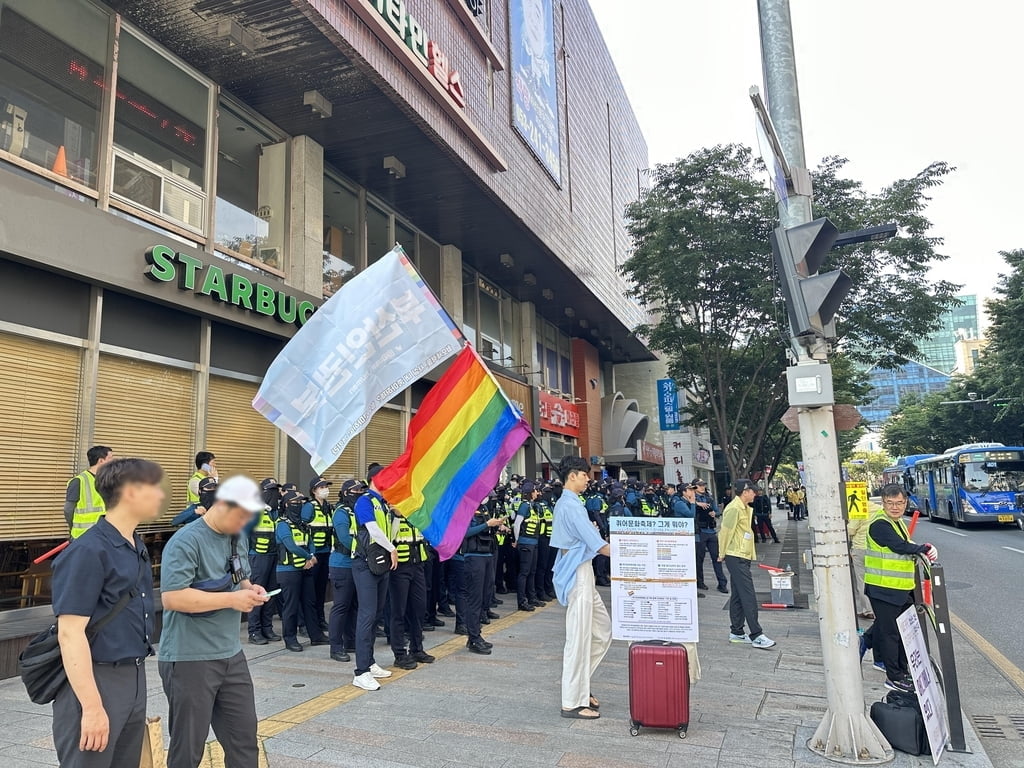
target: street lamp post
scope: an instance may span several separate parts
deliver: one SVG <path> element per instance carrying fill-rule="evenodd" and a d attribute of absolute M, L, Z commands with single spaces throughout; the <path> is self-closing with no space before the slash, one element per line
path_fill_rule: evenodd
<path fill-rule="evenodd" d="M 812 537 L 813 575 L 824 666 L 828 709 L 807 747 L 827 759 L 853 764 L 874 764 L 891 761 L 894 753 L 876 726 L 866 717 L 853 599 L 853 591 L 846 530 L 842 509 L 841 480 L 833 410 L 832 372 L 828 360 L 828 342 L 834 303 L 819 296 L 819 308 L 832 304 L 812 324 L 819 332 L 805 333 L 805 328 L 793 328 L 792 350 L 798 362 L 787 371 L 790 387 L 790 404 L 797 408 L 808 495 L 807 504 Z M 809 176 L 805 157 L 789 0 L 758 0 L 763 70 L 770 117 L 792 176 L 790 193 L 778 202 L 782 234 L 776 234 L 776 259 L 802 260 L 805 253 L 795 252 L 805 243 L 807 252 L 830 248 L 837 233 L 822 233 L 810 224 L 812 217 Z M 806 263 L 802 273 L 789 269 L 790 283 L 783 289 L 790 301 L 792 290 L 802 290 L 799 278 L 808 279 Z M 821 276 L 814 279 L 827 290 L 833 290 Z M 786 229 L 800 229 L 800 235 L 789 238 Z M 806 320 L 805 294 L 798 297 Z M 844 291 L 843 286 L 835 285 L 834 291 Z"/>

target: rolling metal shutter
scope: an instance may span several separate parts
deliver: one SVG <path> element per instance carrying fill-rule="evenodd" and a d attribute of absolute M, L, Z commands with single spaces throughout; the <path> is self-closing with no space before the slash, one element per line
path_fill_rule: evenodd
<path fill-rule="evenodd" d="M 207 403 L 207 435 L 205 447 L 216 455 L 219 475 L 222 479 L 238 474 L 244 474 L 259 482 L 264 478 L 277 476 L 276 459 L 277 430 L 268 420 L 253 408 L 251 403 L 258 389 L 257 384 L 219 376 L 210 376 Z"/>
<path fill-rule="evenodd" d="M 402 411 L 384 408 L 375 413 L 365 431 L 367 464 L 377 462 L 386 466 L 401 454 L 404 441 Z"/>
<path fill-rule="evenodd" d="M 142 530 L 168 527 L 171 518 L 186 506 L 187 482 L 194 470 L 194 441 L 195 421 L 194 372 L 107 354 L 100 354 L 96 397 L 95 442 L 113 447 L 116 456 L 145 458 L 159 463 L 164 471 L 164 488 L 166 495 L 161 515 L 154 523 L 141 526 Z"/>
<path fill-rule="evenodd" d="M 80 401 L 81 348 L 0 333 L 0 368 L 5 373 L 0 379 L 0 422 L 4 436 L 0 443 L 0 539 L 65 538 L 69 532 L 62 512 L 66 483 L 81 469 L 86 457 L 77 457 Z"/>

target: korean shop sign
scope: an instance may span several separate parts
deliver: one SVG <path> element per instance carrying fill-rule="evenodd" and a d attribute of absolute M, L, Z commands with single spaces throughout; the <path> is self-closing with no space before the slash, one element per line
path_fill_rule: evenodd
<path fill-rule="evenodd" d="M 407 10 L 404 0 L 373 0 L 372 4 L 380 15 L 403 41 L 429 73 L 438 81 L 458 107 L 465 109 L 466 101 L 459 73 L 451 67 L 448 58 L 435 41 L 429 38 L 426 32 L 416 19 Z"/>
<path fill-rule="evenodd" d="M 580 423 L 580 415 L 579 410 L 575 404 L 570 403 L 543 390 L 539 390 L 538 405 L 539 403 L 540 427 L 545 430 L 573 437 L 579 437 Z"/>
<path fill-rule="evenodd" d="M 144 253 L 148 266 L 145 271 L 145 276 L 156 282 L 177 282 L 180 290 L 193 292 L 198 296 L 206 296 L 213 300 L 234 305 L 252 313 L 274 318 L 283 323 L 293 323 L 300 328 L 317 308 L 313 303 L 241 275 L 226 272 L 216 264 L 207 265 L 199 259 L 164 245 L 154 245 Z"/>

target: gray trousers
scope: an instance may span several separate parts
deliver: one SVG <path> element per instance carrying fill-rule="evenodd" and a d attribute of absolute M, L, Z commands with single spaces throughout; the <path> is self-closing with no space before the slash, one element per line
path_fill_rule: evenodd
<path fill-rule="evenodd" d="M 747 626 L 749 638 L 753 641 L 763 633 L 759 623 L 757 598 L 752 578 L 750 560 L 726 555 L 725 564 L 729 572 L 731 584 L 729 607 L 732 634 L 739 635 L 744 634 L 744 622 Z"/>
<path fill-rule="evenodd" d="M 104 752 L 84 751 L 79 750 L 82 709 L 77 697 L 69 685 L 64 686 L 53 703 L 53 738 L 59 763 L 62 768 L 139 768 L 146 722 L 146 683 L 145 666 L 128 663 L 116 665 L 93 664 L 93 673 L 109 722 L 109 741 Z"/>
<path fill-rule="evenodd" d="M 257 724 L 253 684 L 244 654 L 240 652 L 231 658 L 205 661 L 159 662 L 159 670 L 169 707 L 170 744 L 167 761 L 168 768 L 197 768 L 203 757 L 210 726 L 224 750 L 226 768 L 258 768 Z"/>

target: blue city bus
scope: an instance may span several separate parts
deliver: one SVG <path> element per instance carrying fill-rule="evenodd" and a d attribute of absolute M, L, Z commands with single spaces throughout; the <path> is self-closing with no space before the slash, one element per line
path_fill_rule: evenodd
<path fill-rule="evenodd" d="M 924 498 L 925 510 L 933 521 L 947 521 L 959 528 L 966 524 L 985 522 L 1016 524 L 1018 515 L 1015 504 L 1016 494 L 1024 489 L 1024 447 L 1003 445 L 998 443 L 980 443 L 960 446 L 949 450 L 943 454 L 917 462 L 916 469 L 923 477 L 925 483 L 919 489 Z"/>
<path fill-rule="evenodd" d="M 920 511 L 922 515 L 926 515 L 926 508 L 922 497 L 926 484 L 922 471 L 917 468 L 918 463 L 926 459 L 932 458 L 936 454 L 917 454 L 898 458 L 896 464 L 882 471 L 883 484 L 895 483 L 902 486 L 908 495 L 908 505 L 907 514 L 912 514 L 916 511 Z"/>

